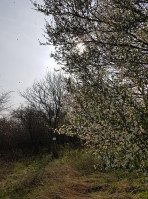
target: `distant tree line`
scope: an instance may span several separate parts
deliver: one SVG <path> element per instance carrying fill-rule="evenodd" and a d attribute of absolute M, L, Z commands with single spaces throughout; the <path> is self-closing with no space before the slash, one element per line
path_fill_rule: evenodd
<path fill-rule="evenodd" d="M 66 121 L 66 113 L 67 109 L 65 105 L 64 99 L 66 94 L 64 90 L 64 76 L 60 73 L 52 73 L 54 74 L 48 72 L 45 76 L 41 81 L 35 81 L 32 87 L 26 89 L 26 92 L 20 93 L 22 97 L 26 99 L 26 105 L 20 107 L 12 111 L 8 118 L 2 117 L 0 120 L 0 153 L 3 154 L 10 151 L 16 151 L 19 149 L 27 153 L 39 153 L 43 149 L 49 152 L 53 153 L 53 145 L 61 145 L 63 146 L 68 143 L 71 143 L 72 146 L 79 143 L 79 139 L 77 137 L 73 138 L 67 135 L 59 135 L 58 130 Z M 9 92 L 1 95 L 1 106 L 4 110 L 6 106 L 7 101 Z M 56 138 L 55 142 L 52 138 Z"/>

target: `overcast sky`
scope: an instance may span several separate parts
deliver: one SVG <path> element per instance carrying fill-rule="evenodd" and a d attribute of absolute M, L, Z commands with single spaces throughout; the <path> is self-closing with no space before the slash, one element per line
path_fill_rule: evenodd
<path fill-rule="evenodd" d="M 44 15 L 32 9 L 33 5 L 31 4 L 30 0 L 0 0 L 0 93 L 3 91 L 14 91 L 12 98 L 12 105 L 13 103 L 15 108 L 17 106 L 23 101 L 21 97 L 19 97 L 18 92 L 19 90 L 22 91 L 31 86 L 35 79 L 40 79 L 45 74 L 47 70 L 52 70 L 56 65 L 53 59 L 50 58 L 50 53 L 53 49 L 49 46 L 41 46 L 38 40 L 45 41 L 44 37 L 42 36 L 45 22 L 44 21 Z"/>

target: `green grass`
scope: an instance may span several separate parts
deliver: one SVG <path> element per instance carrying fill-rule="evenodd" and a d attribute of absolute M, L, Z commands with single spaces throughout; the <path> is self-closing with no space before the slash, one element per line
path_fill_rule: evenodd
<path fill-rule="evenodd" d="M 81 151 L 76 150 L 74 151 L 65 151 L 64 154 L 61 154 L 59 159 L 52 160 L 50 155 L 35 156 L 35 157 L 21 159 L 20 161 L 16 161 L 10 162 L 0 161 L 0 198 L 3 199 L 59 199 L 79 199 L 83 198 L 102 199 L 148 199 L 148 185 L 147 178 L 143 176 L 132 173 L 128 173 L 123 171 L 112 171 L 104 173 L 94 170 L 94 164 L 98 164 L 97 160 L 90 154 L 84 153 Z"/>

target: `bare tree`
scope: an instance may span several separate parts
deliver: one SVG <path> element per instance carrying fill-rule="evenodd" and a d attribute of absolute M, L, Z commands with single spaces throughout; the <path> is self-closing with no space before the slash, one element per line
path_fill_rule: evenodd
<path fill-rule="evenodd" d="M 0 94 L 0 115 L 1 115 L 3 111 L 7 110 L 10 106 L 9 107 L 8 103 L 10 99 L 10 95 L 11 91 L 9 92 L 4 92 Z"/>
<path fill-rule="evenodd" d="M 22 94 L 20 95 L 26 99 L 28 104 L 34 108 L 43 112 L 44 113 L 43 116 L 48 125 L 54 128 L 57 128 L 59 123 L 60 118 L 63 116 L 62 102 L 63 100 L 63 91 L 64 93 L 63 87 L 64 83 L 63 82 L 63 75 L 62 77 L 61 73 L 54 73 L 52 74 L 48 72 L 44 78 L 40 81 L 35 81 L 32 87 L 27 89 L 24 93 L 20 93 Z"/>

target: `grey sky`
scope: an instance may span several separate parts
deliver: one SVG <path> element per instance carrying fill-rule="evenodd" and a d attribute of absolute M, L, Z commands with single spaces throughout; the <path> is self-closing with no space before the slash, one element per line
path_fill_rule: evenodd
<path fill-rule="evenodd" d="M 12 104 L 14 104 L 14 107 L 18 106 L 22 99 L 18 94 L 18 90 L 22 91 L 26 88 L 32 85 L 35 79 L 40 79 L 45 74 L 48 69 L 50 70 L 56 66 L 54 60 L 49 57 L 52 47 L 48 46 L 43 46 L 39 45 L 38 38 L 41 41 L 46 41 L 42 35 L 45 22 L 44 21 L 44 15 L 32 9 L 33 5 L 31 4 L 30 0 L 0 0 L 0 92 L 5 91 L 16 91 L 13 93 Z"/>

